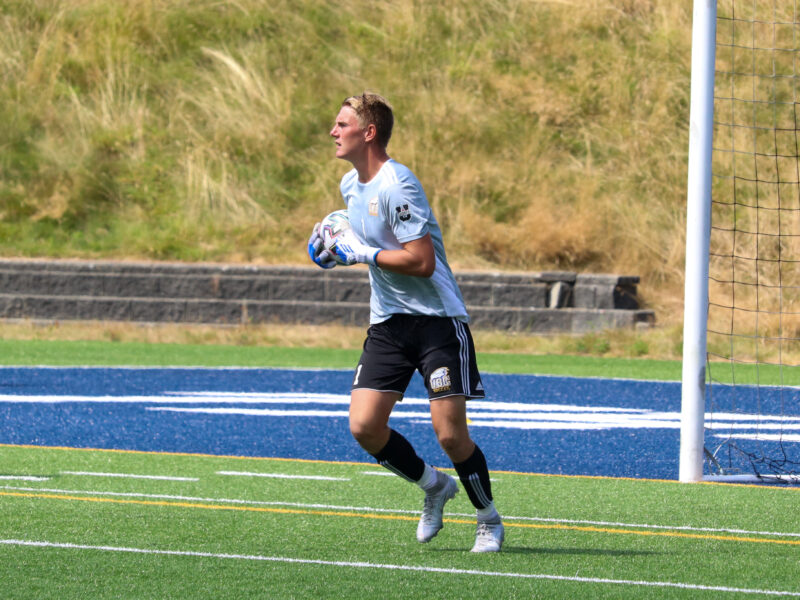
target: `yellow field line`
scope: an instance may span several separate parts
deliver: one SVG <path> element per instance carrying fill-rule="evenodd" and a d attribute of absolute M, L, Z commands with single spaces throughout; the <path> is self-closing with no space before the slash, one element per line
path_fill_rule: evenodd
<path fill-rule="evenodd" d="M 303 463 L 336 465 L 375 466 L 376 463 L 351 461 L 337 461 L 317 459 L 308 459 L 277 457 L 261 457 L 230 455 L 219 455 L 199 453 L 92 448 L 30 445 L 26 444 L 0 444 L 0 448 L 10 448 L 69 451 L 112 453 L 140 455 L 158 455 L 205 458 Z M 800 492 L 800 486 L 794 487 L 782 487 L 754 484 L 702 481 L 689 484 L 680 482 L 676 480 L 649 478 L 639 478 L 616 476 L 551 474 L 545 473 L 508 471 L 504 470 L 492 470 L 491 473 L 534 477 L 619 481 L 642 482 L 652 482 L 683 485 L 721 486 L 742 487 L 773 491 L 777 489 L 791 491 Z M 440 469 L 453 470 L 445 466 L 433 465 Z"/>
<path fill-rule="evenodd" d="M 141 455 L 155 455 L 189 457 L 244 460 L 289 462 L 323 464 L 366 465 L 375 466 L 374 463 L 339 461 L 333 461 L 314 459 L 308 459 L 273 457 L 241 456 L 237 455 L 219 455 L 200 453 L 177 452 L 116 449 L 69 447 L 57 446 L 46 446 L 22 444 L 0 444 L 0 448 L 12 448 L 48 450 L 111 453 Z"/>
<path fill-rule="evenodd" d="M 269 507 L 231 506 L 197 503 L 120 499 L 88 497 L 55 494 L 12 492 L 0 491 L 0 496 L 4 496 L 35 499 L 49 499 L 147 506 L 157 506 L 251 512 L 258 512 L 278 514 L 295 514 L 389 520 L 418 521 L 417 516 L 376 514 L 344 511 L 282 508 Z M 552 524 L 539 524 L 506 522 L 504 527 L 515 528 L 567 531 L 676 538 L 785 545 L 800 546 L 800 540 L 788 540 L 708 534 L 699 534 L 670 531 L 646 531 L 605 527 Z M 449 523 L 474 525 L 474 520 L 443 518 L 444 522 Z"/>
<path fill-rule="evenodd" d="M 387 515 L 341 511 L 330 511 L 322 510 L 243 506 L 233 506 L 184 502 L 119 499 L 75 496 L 56 494 L 12 492 L 0 491 L 0 496 L 10 496 L 26 498 L 69 500 L 104 503 L 141 505 L 148 506 L 160 506 L 217 510 L 275 513 L 282 514 L 305 514 L 327 516 L 359 517 L 364 518 L 417 521 L 418 517 L 399 515 Z M 451 520 L 455 523 L 471 523 L 472 521 Z"/>

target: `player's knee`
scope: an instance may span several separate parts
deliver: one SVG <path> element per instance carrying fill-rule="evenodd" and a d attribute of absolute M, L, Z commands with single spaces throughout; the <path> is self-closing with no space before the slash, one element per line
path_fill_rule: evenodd
<path fill-rule="evenodd" d="M 366 429 L 363 423 L 355 421 L 351 417 L 350 422 L 350 432 L 354 439 L 358 441 L 366 435 Z"/>
<path fill-rule="evenodd" d="M 459 449 L 463 442 L 460 436 L 453 433 L 443 433 L 438 435 L 438 441 L 443 450 L 449 455 L 453 452 Z"/>
<path fill-rule="evenodd" d="M 379 436 L 382 430 L 368 421 L 359 420 L 351 417 L 350 422 L 350 431 L 352 436 L 358 443 L 364 447 L 372 446 L 374 442 Z"/>
<path fill-rule="evenodd" d="M 460 462 L 471 453 L 474 445 L 468 434 L 460 434 L 457 432 L 439 433 L 438 440 L 440 445 L 447 455 L 456 462 Z"/>

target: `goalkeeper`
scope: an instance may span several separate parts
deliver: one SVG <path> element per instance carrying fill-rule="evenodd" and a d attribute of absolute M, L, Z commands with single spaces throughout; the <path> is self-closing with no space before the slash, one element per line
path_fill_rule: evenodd
<path fill-rule="evenodd" d="M 419 181 L 409 169 L 390 158 L 386 150 L 393 128 L 393 111 L 387 100 L 376 94 L 366 93 L 345 99 L 330 134 L 335 140 L 336 156 L 351 163 L 354 168 L 341 179 L 340 190 L 348 209 L 351 228 L 337 240 L 336 254 L 344 264 L 368 263 L 371 287 L 370 327 L 352 384 L 349 417 L 351 434 L 382 466 L 423 488 L 426 496 L 416 535 L 419 542 L 429 542 L 443 526 L 443 506 L 459 491 L 455 479 L 422 461 L 406 438 L 388 426 L 390 413 L 403 396 L 415 369 L 422 373 L 430 401 L 431 420 L 438 440 L 451 461 L 477 513 L 476 539 L 472 552 L 499 552 L 504 538 L 504 527 L 493 502 L 487 460 L 469 435 L 466 414 L 466 399 L 484 397 L 466 310 L 458 285 L 446 260 L 441 231 Z M 332 268 L 336 263 L 328 251 L 324 250 L 315 226 L 308 246 L 310 258 L 322 268 Z"/>

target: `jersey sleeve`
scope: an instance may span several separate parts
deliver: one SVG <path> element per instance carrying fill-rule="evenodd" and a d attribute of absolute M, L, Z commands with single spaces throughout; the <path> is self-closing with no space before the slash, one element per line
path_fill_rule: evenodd
<path fill-rule="evenodd" d="M 351 189 L 354 181 L 357 175 L 356 169 L 352 169 L 352 170 L 345 174 L 342 178 L 339 185 L 339 189 L 345 208 L 348 208 L 348 196 Z"/>
<path fill-rule="evenodd" d="M 405 181 L 391 185 L 384 189 L 383 203 L 386 220 L 399 243 L 404 243 L 418 239 L 428 233 L 428 219 L 430 208 L 424 193 L 418 185 L 412 182 Z"/>

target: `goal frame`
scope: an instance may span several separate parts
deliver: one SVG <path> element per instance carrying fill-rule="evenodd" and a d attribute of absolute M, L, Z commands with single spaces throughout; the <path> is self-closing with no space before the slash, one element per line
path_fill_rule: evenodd
<path fill-rule="evenodd" d="M 703 479 L 705 401 L 706 395 L 706 371 L 709 257 L 711 222 L 711 196 L 712 178 L 711 171 L 713 130 L 717 8 L 715 0 L 695 0 L 693 6 L 689 140 L 687 192 L 686 239 L 683 346 L 679 475 L 680 482 L 697 482 Z"/>

